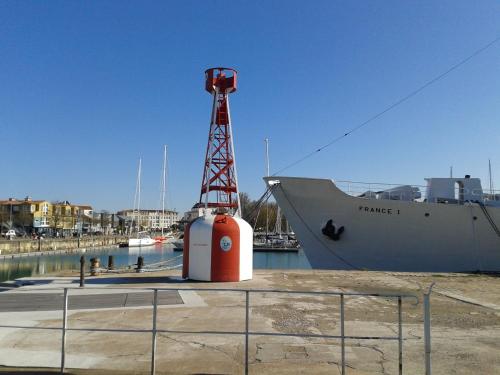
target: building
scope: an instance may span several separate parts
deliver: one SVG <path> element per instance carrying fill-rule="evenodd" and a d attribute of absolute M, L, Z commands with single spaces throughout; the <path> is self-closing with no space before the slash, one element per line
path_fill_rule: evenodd
<path fill-rule="evenodd" d="M 15 228 L 21 228 L 25 232 L 30 232 L 34 229 L 45 228 L 50 228 L 52 215 L 52 205 L 50 202 L 43 200 L 32 201 L 31 197 L 27 197 L 23 200 L 19 200 L 14 198 L 10 198 L 7 200 L 0 201 L 0 227 L 3 229 L 14 227 Z"/>
<path fill-rule="evenodd" d="M 203 215 L 205 210 L 203 206 L 199 204 L 195 204 L 191 210 L 185 212 L 183 217 L 182 220 L 184 223 L 188 223 Z"/>
<path fill-rule="evenodd" d="M 170 229 L 171 226 L 179 221 L 178 212 L 171 210 L 165 210 L 164 214 L 158 210 L 150 210 L 142 209 L 138 212 L 137 210 L 128 209 L 117 212 L 117 215 L 125 221 L 128 227 L 140 225 L 141 229 L 146 230 L 153 230 Z"/>
<path fill-rule="evenodd" d="M 46 200 L 33 200 L 28 196 L 24 200 L 20 200 L 13 198 L 6 200 L 0 200 L 0 229 L 3 233 L 6 229 L 14 228 L 21 234 L 40 233 L 44 232 L 49 234 L 70 235 L 81 230 L 83 222 L 92 220 L 92 208 L 88 206 L 71 205 L 68 201 L 52 203 Z"/>

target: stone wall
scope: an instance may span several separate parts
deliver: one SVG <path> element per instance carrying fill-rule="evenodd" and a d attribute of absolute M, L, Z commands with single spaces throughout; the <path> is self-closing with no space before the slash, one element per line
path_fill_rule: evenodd
<path fill-rule="evenodd" d="M 126 242 L 127 238 L 123 236 L 92 236 L 94 237 L 69 238 L 57 239 L 53 238 L 37 240 L 26 239 L 0 240 L 0 255 L 55 250 L 61 250 L 83 248 L 114 246 L 122 242 Z"/>

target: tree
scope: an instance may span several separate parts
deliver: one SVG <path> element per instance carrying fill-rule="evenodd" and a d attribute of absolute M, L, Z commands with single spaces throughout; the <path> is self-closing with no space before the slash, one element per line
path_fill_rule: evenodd
<path fill-rule="evenodd" d="M 0 207 L 0 232 L 2 232 L 4 226 L 6 226 L 6 224 L 9 218 L 9 214 L 2 209 L 5 207 L 1 206 Z"/>
<path fill-rule="evenodd" d="M 111 218 L 111 214 L 108 212 L 110 211 L 102 210 L 100 214 L 100 225 L 104 234 L 109 234 L 110 230 Z"/>
<path fill-rule="evenodd" d="M 253 203 L 248 194 L 243 192 L 243 193 L 238 194 L 240 195 L 240 203 L 241 207 L 240 208 L 240 212 L 242 213 L 242 217 L 246 220 L 248 220 L 251 213 L 251 212 L 255 206 L 255 202 L 254 201 Z"/>
<path fill-rule="evenodd" d="M 23 227 L 24 232 L 27 233 L 27 228 L 32 227 L 33 225 L 33 215 L 29 211 L 22 209 L 16 216 L 15 225 L 17 225 Z"/>
<path fill-rule="evenodd" d="M 242 217 L 257 231 L 266 231 L 266 215 L 268 218 L 269 231 L 273 232 L 276 224 L 277 212 L 277 204 L 274 202 L 262 202 L 258 207 L 258 201 L 251 200 L 248 194 L 243 192 L 244 193 L 240 193 L 240 200 L 241 208 L 243 213 Z"/>
<path fill-rule="evenodd" d="M 51 220 L 54 232 L 53 234 L 57 233 L 58 229 L 61 224 L 62 220 L 61 207 L 59 206 L 55 206 L 52 213 L 52 220 Z"/>

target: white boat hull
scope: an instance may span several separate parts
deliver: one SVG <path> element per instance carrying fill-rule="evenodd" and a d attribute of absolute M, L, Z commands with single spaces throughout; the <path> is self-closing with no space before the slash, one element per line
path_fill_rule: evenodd
<path fill-rule="evenodd" d="M 128 246 L 131 247 L 135 247 L 150 246 L 155 244 L 155 240 L 150 238 L 130 238 L 128 241 Z"/>
<path fill-rule="evenodd" d="M 265 179 L 279 181 L 273 190 L 273 194 L 295 232 L 312 267 L 320 269 L 359 269 L 401 271 L 449 272 L 500 271 L 500 238 L 495 232 L 477 203 L 453 204 L 427 203 L 408 201 L 382 200 L 354 197 L 346 194 L 336 187 L 333 181 L 325 179 L 282 177 L 273 177 Z M 321 231 L 330 219 L 338 228 L 343 225 L 344 231 L 335 241 Z M 500 226 L 500 208 L 488 207 L 488 212 L 495 223 Z"/>

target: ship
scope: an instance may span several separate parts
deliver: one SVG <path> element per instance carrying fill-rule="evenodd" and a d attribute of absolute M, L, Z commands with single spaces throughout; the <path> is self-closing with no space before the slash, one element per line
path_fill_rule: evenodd
<path fill-rule="evenodd" d="M 313 178 L 271 176 L 264 179 L 295 233 L 313 269 L 366 270 L 422 272 L 500 272 L 500 194 L 483 191 L 480 179 L 467 176 L 460 178 L 426 178 L 427 185 L 387 185 Z"/>

